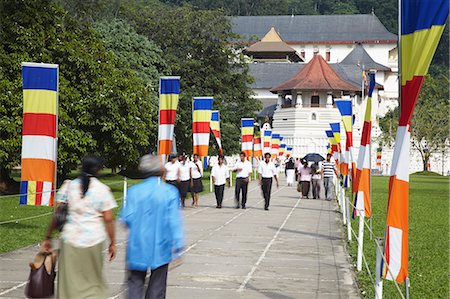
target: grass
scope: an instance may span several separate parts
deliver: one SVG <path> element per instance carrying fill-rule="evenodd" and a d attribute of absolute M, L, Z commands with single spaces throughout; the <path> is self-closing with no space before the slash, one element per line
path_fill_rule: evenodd
<path fill-rule="evenodd" d="M 409 227 L 409 277 L 411 281 L 410 298 L 448 298 L 449 290 L 449 183 L 449 177 L 414 174 L 410 178 Z M 373 230 L 376 236 L 384 238 L 388 193 L 388 177 L 373 177 L 372 191 L 373 195 Z M 364 237 L 364 254 L 367 259 L 372 275 L 375 271 L 375 242 L 371 239 L 366 227 Z M 374 298 L 372 282 L 363 264 L 363 271 L 357 274 L 358 283 L 364 298 Z M 398 292 L 393 282 L 384 280 L 383 298 L 399 298 Z M 357 253 L 357 242 L 354 237 L 349 246 L 349 250 L 355 265 Z M 358 232 L 358 218 L 352 221 L 352 229 Z M 400 284 L 400 289 L 404 292 L 404 286 Z"/>
<path fill-rule="evenodd" d="M 19 205 L 19 196 L 0 196 L 0 222 L 13 221 L 9 223 L 0 224 L 0 253 L 7 252 L 37 243 L 41 241 L 45 235 L 53 207 Z M 111 174 L 110 170 L 105 170 L 99 178 L 104 183 L 109 185 L 117 202 L 118 206 L 115 210 L 116 216 L 122 206 L 123 186 L 123 177 L 118 175 Z M 205 170 L 203 180 L 204 190 L 201 194 L 209 193 L 209 170 Z M 32 219 L 16 222 L 14 220 L 30 217 L 38 216 L 46 213 L 49 214 Z M 139 183 L 141 180 L 129 180 L 128 181 L 129 186 Z M 14 178 L 20 181 L 20 174 L 15 173 Z M 76 173 L 71 173 L 72 178 L 76 178 Z M 187 203 L 189 203 L 190 195 L 188 195 Z"/>

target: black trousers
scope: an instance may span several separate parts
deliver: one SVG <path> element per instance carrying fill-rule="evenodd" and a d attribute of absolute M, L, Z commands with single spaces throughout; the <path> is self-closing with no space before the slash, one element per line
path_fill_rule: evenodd
<path fill-rule="evenodd" d="M 216 198 L 217 206 L 220 207 L 221 207 L 224 195 L 224 190 L 225 186 L 224 184 L 222 185 L 214 185 L 215 196 Z"/>
<path fill-rule="evenodd" d="M 151 273 L 147 289 L 145 293 L 145 299 L 162 299 L 166 298 L 167 275 L 168 271 L 168 263 L 155 269 L 151 271 Z M 127 285 L 128 287 L 128 299 L 144 298 L 144 288 L 145 280 L 147 273 L 146 271 L 129 270 L 128 273 Z"/>
<path fill-rule="evenodd" d="M 248 179 L 249 178 L 238 178 L 236 179 L 235 196 L 236 203 L 239 207 L 239 205 L 242 205 L 242 207 L 245 207 L 247 199 Z M 242 189 L 242 202 L 240 202 L 240 192 Z"/>
<path fill-rule="evenodd" d="M 265 201 L 265 208 L 268 208 L 270 203 L 271 190 L 272 184 L 272 178 L 262 178 L 262 190 Z"/>

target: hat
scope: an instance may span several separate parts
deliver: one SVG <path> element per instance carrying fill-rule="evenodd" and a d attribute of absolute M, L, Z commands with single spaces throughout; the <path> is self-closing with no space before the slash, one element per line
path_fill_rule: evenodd
<path fill-rule="evenodd" d="M 140 159 L 138 169 L 139 167 L 139 171 L 147 177 L 154 176 L 158 176 L 162 175 L 163 170 L 162 165 L 161 157 L 156 156 L 148 154 L 149 155 L 145 155 Z"/>

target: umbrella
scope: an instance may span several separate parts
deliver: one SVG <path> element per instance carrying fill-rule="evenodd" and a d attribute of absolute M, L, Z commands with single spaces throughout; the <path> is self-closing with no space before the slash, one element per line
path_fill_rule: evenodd
<path fill-rule="evenodd" d="M 306 160 L 306 161 L 313 162 L 320 162 L 326 159 L 324 158 L 319 154 L 315 153 L 310 153 L 306 155 L 302 158 Z"/>

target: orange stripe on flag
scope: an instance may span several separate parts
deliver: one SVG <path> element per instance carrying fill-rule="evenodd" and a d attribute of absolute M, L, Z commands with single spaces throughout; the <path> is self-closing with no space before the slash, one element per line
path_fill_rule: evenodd
<path fill-rule="evenodd" d="M 160 155 L 168 155 L 171 153 L 172 149 L 172 140 L 159 140 L 159 144 L 158 153 Z"/>
<path fill-rule="evenodd" d="M 53 182 L 55 174 L 55 164 L 52 160 L 38 159 L 32 159 L 24 158 L 22 160 L 21 181 L 46 181 Z"/>
<path fill-rule="evenodd" d="M 202 157 L 208 156 L 208 145 L 195 145 L 194 148 L 194 154 L 198 154 L 201 158 Z"/>

